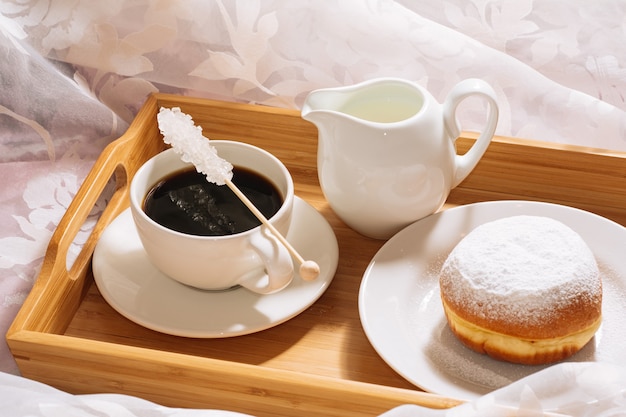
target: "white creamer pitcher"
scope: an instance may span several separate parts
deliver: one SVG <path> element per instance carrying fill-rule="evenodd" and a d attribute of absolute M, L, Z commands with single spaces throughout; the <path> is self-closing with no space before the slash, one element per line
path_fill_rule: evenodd
<path fill-rule="evenodd" d="M 498 108 L 493 90 L 484 80 L 468 79 L 460 82 L 450 91 L 443 104 L 438 103 L 430 93 L 415 83 L 395 78 L 381 78 L 350 86 L 317 90 L 309 93 L 302 110 L 302 117 L 316 125 L 319 132 L 317 167 L 321 188 L 331 207 L 346 224 L 363 235 L 379 239 L 387 239 L 409 224 L 439 210 L 446 200 L 451 189 L 460 184 L 474 168 L 486 150 L 494 134 L 498 117 Z M 455 116 L 459 103 L 473 94 L 482 97 L 489 103 L 486 125 L 476 142 L 466 154 L 457 156 L 455 143 L 461 131 Z"/>

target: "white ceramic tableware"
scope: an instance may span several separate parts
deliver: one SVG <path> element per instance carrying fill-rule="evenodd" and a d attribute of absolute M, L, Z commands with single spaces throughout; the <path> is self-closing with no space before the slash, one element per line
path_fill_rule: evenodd
<path fill-rule="evenodd" d="M 241 233 L 219 236 L 201 236 L 181 233 L 165 227 L 151 219 L 142 208 L 145 196 L 153 186 L 173 173 L 189 167 L 173 149 L 168 149 L 148 160 L 133 177 L 130 188 L 130 206 L 140 239 L 149 259 L 158 269 L 171 278 L 192 287 L 208 290 L 223 290 L 239 285 L 257 293 L 268 294 L 284 289 L 291 281 L 294 275 L 293 261 L 287 249 L 262 225 Z M 292 177 L 282 162 L 266 151 L 254 146 L 240 142 L 215 140 L 211 142 L 221 157 L 235 166 L 243 167 L 260 174 L 272 182 L 282 194 L 283 203 L 277 213 L 268 220 L 284 236 L 288 231 L 293 210 L 294 190 Z"/>
<path fill-rule="evenodd" d="M 494 91 L 486 82 L 476 79 L 463 80 L 451 90 L 443 104 L 439 104 L 429 92 L 415 83 L 395 78 L 381 78 L 346 87 L 317 90 L 309 94 L 302 109 L 302 117 L 314 123 L 319 130 L 318 175 L 322 190 L 331 207 L 344 222 L 360 233 L 373 238 L 387 239 L 407 225 L 439 210 L 447 198 L 451 190 L 467 177 L 485 152 L 494 134 L 498 117 L 498 108 Z M 486 100 L 488 109 L 486 124 L 475 144 L 463 155 L 456 155 L 455 143 L 461 132 L 456 119 L 456 110 L 460 103 L 472 95 Z"/>
<path fill-rule="evenodd" d="M 408 226 L 385 243 L 373 258 L 364 274 L 359 293 L 359 313 L 366 335 L 379 355 L 404 378 L 427 391 L 457 399 L 472 400 L 552 365 L 530 366 L 502 362 L 468 349 L 453 334 L 447 324 L 440 299 L 438 275 L 442 264 L 449 253 L 462 238 L 479 225 L 505 217 L 524 214 L 550 217 L 562 222 L 581 235 L 596 257 L 603 279 L 603 323 L 591 342 L 565 362 L 603 362 L 607 364 L 622 364 L 624 349 L 621 341 L 626 340 L 626 329 L 623 319 L 626 315 L 626 266 L 623 261 L 623 249 L 626 244 L 626 228 L 603 217 L 575 208 L 549 203 L 526 201 L 495 201 L 460 206 L 437 213 Z"/>
<path fill-rule="evenodd" d="M 306 281 L 297 274 L 286 288 L 272 294 L 259 294 L 240 287 L 225 291 L 205 291 L 185 285 L 169 278 L 156 268 L 148 258 L 139 237 L 129 209 L 122 212 L 103 232 L 96 246 L 93 257 L 93 272 L 95 282 L 104 299 L 117 311 L 126 318 L 147 328 L 167 334 L 185 337 L 202 338 L 223 338 L 244 335 L 268 329 L 284 322 L 306 310 L 327 290 L 334 277 L 338 262 L 338 246 L 336 237 L 329 223 L 315 208 L 296 196 L 294 200 L 292 223 L 285 237 L 302 255 L 317 262 L 320 267 L 320 275 L 316 280 Z"/>

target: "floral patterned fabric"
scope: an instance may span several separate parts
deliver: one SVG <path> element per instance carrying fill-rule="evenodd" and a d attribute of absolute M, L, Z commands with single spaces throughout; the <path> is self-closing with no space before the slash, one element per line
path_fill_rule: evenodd
<path fill-rule="evenodd" d="M 123 133 L 148 94 L 156 91 L 298 109 L 312 89 L 353 84 L 373 77 L 392 76 L 410 79 L 427 88 L 440 102 L 459 80 L 475 76 L 488 81 L 497 92 L 501 115 L 496 134 L 625 151 L 626 143 L 626 2 L 619 0 L 516 0 L 348 0 L 238 1 L 94 0 L 5 0 L 0 3 L 0 119 L 0 331 L 4 334 L 37 276 L 49 238 L 76 191 L 103 147 Z M 485 116 L 464 105 L 459 116 L 463 130 L 480 130 Z M 4 341 L 0 343 L 0 372 L 19 373 Z"/>

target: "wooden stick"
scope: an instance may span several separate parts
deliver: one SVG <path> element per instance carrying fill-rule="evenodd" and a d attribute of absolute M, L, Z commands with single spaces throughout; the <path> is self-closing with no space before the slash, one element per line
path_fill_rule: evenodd
<path fill-rule="evenodd" d="M 286 239 L 267 219 L 237 186 L 230 180 L 226 179 L 225 183 L 263 224 L 269 228 L 272 233 L 287 249 L 290 253 L 300 264 L 299 273 L 303 280 L 308 281 L 316 279 L 320 272 L 319 266 L 315 261 L 309 260 L 305 260 L 291 244 Z"/>

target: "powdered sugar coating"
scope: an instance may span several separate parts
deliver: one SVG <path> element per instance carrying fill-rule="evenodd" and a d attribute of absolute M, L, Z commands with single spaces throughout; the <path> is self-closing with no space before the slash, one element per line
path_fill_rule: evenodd
<path fill-rule="evenodd" d="M 552 315 L 582 296 L 592 296 L 602 291 L 599 270 L 593 254 L 580 235 L 562 223 L 551 218 L 535 216 L 513 216 L 483 224 L 465 236 L 452 251 L 442 266 L 440 284 L 448 299 L 480 318 L 505 322 L 536 324 L 542 322 L 549 322 Z"/>
<path fill-rule="evenodd" d="M 170 109 L 162 107 L 157 115 L 157 119 L 159 128 L 164 137 L 164 142 L 171 145 L 176 153 L 180 154 L 182 160 L 193 164 L 198 172 L 202 173 L 206 176 L 208 181 L 220 185 L 224 185 L 226 181 L 232 179 L 232 172 L 233 166 L 229 162 L 218 156 L 217 151 L 210 143 L 210 142 L 202 133 L 202 128 L 195 125 L 191 116 L 182 112 L 179 107 L 174 107 Z"/>

